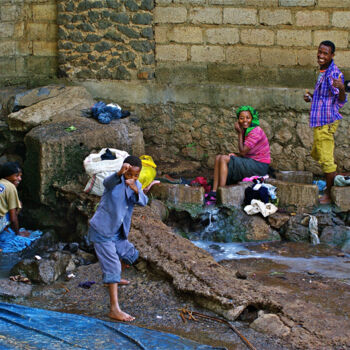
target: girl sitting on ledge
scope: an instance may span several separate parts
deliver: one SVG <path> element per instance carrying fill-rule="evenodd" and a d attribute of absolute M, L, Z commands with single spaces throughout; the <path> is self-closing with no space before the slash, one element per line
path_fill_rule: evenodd
<path fill-rule="evenodd" d="M 237 155 L 232 153 L 228 155 L 217 155 L 215 160 L 214 171 L 213 187 L 212 191 L 208 194 L 206 204 L 214 204 L 216 201 L 216 192 L 218 187 L 235 184 L 244 178 L 256 175 L 263 176 L 268 174 L 270 159 L 270 148 L 268 140 L 264 132 L 259 126 L 259 119 L 258 112 L 250 106 L 240 106 L 236 113 L 238 120 L 235 124 L 235 129 L 238 135 L 238 146 L 239 154 Z"/>

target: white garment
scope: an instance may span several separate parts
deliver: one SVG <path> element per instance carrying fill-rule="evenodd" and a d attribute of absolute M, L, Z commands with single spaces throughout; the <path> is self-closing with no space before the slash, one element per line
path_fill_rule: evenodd
<path fill-rule="evenodd" d="M 274 204 L 270 203 L 263 203 L 263 202 L 259 200 L 253 199 L 251 202 L 251 204 L 244 207 L 244 211 L 249 215 L 253 215 L 259 213 L 260 213 L 265 217 L 266 217 L 276 212 L 278 209 Z"/>

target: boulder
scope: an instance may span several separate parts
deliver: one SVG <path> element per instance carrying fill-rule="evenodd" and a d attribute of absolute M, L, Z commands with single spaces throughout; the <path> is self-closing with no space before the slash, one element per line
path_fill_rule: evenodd
<path fill-rule="evenodd" d="M 0 280 L 0 296 L 3 297 L 7 297 L 5 298 L 12 297 L 14 298 L 19 297 L 26 297 L 31 295 L 32 290 L 32 286 L 28 284 L 24 283 L 7 280 Z"/>
<path fill-rule="evenodd" d="M 142 130 L 128 119 L 116 120 L 107 125 L 98 123 L 96 120 L 89 118 L 75 117 L 68 120 L 56 122 L 33 128 L 25 137 L 25 143 L 27 152 L 27 156 L 24 165 L 24 171 L 26 175 L 24 178 L 24 184 L 27 190 L 32 194 L 32 198 L 40 203 L 49 205 L 56 202 L 55 192 L 52 184 L 63 185 L 71 181 L 77 181 L 79 176 L 85 173 L 83 166 L 83 161 L 92 151 L 99 150 L 105 147 L 120 149 L 137 156 L 144 154 L 144 143 Z M 76 127 L 75 131 L 66 131 L 72 124 Z"/>
<path fill-rule="evenodd" d="M 245 194 L 245 189 L 251 185 L 253 183 L 249 182 L 241 182 L 237 185 L 227 186 L 223 187 L 219 187 L 217 193 L 218 203 L 223 205 L 226 206 L 231 206 L 239 208 L 242 206 L 244 200 Z"/>
<path fill-rule="evenodd" d="M 159 219 L 164 222 L 168 217 L 169 213 L 167 208 L 165 204 L 161 201 L 156 199 L 152 199 L 150 202 L 150 206 L 153 212 L 158 216 L 159 216 Z"/>
<path fill-rule="evenodd" d="M 282 181 L 294 183 L 308 184 L 312 184 L 313 180 L 313 176 L 312 172 L 306 171 L 281 171 L 277 173 L 276 174 L 276 179 L 280 181 Z"/>
<path fill-rule="evenodd" d="M 331 189 L 331 197 L 334 203 L 339 207 L 341 211 L 350 211 L 350 186 L 345 187 L 341 187 L 333 186 Z"/>
<path fill-rule="evenodd" d="M 267 219 L 272 228 L 279 229 L 283 226 L 283 225 L 287 223 L 290 217 L 288 214 L 276 212 L 276 213 L 273 214 L 269 216 L 268 217 Z"/>
<path fill-rule="evenodd" d="M 94 100 L 88 91 L 83 87 L 74 87 L 63 87 L 60 89 L 52 91 L 53 95 L 52 97 L 48 98 L 48 94 L 44 94 L 46 98 L 28 107 L 8 115 L 8 124 L 11 131 L 16 131 L 27 132 L 34 127 L 46 123 L 52 122 L 56 120 L 69 120 L 72 118 L 81 116 L 81 110 L 89 108 L 94 104 Z M 45 92 L 48 89 L 42 88 Z"/>
<path fill-rule="evenodd" d="M 176 204 L 181 203 L 197 204 L 202 205 L 204 202 L 204 196 L 205 192 L 203 186 L 187 186 L 180 184 L 175 184 L 161 183 L 153 186 L 152 187 L 149 192 L 149 195 L 157 199 L 171 202 Z"/>
<path fill-rule="evenodd" d="M 268 334 L 268 335 L 280 337 L 284 337 L 290 334 L 291 331 L 289 327 L 286 326 L 276 314 L 262 314 L 255 320 L 250 324 L 250 327 L 255 330 L 259 332 Z"/>
<path fill-rule="evenodd" d="M 344 226 L 330 226 L 325 228 L 324 228 L 320 236 L 320 241 L 327 244 L 341 248 L 350 240 L 350 227 Z"/>
<path fill-rule="evenodd" d="M 297 216 L 292 216 L 289 221 L 288 224 L 285 234 L 285 238 L 289 241 L 296 242 L 304 241 L 306 242 L 310 242 L 310 235 L 308 227 L 308 222 L 302 225 L 303 221 L 307 221 L 308 217 L 306 217 L 303 215 L 295 215 Z"/>
<path fill-rule="evenodd" d="M 271 179 L 269 179 L 268 182 L 277 187 L 277 196 L 279 199 L 279 206 L 286 209 L 290 211 L 295 211 L 299 213 L 304 212 L 308 212 L 312 210 L 314 206 L 318 205 L 318 195 L 319 191 L 317 185 L 301 184 L 297 183 L 293 183 Z"/>

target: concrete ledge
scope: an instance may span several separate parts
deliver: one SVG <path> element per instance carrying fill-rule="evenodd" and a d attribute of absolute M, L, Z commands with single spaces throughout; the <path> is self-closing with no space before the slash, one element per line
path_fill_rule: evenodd
<path fill-rule="evenodd" d="M 287 209 L 289 211 L 295 211 L 299 213 L 311 211 L 313 207 L 318 204 L 318 197 L 319 191 L 317 185 L 302 184 L 296 183 L 287 182 L 271 179 L 269 179 L 268 182 L 277 187 L 277 196 L 279 199 L 279 207 Z"/>
<path fill-rule="evenodd" d="M 161 184 L 154 185 L 149 192 L 148 195 L 160 200 L 166 200 L 175 204 L 180 203 L 186 203 L 204 205 L 204 196 L 205 192 L 203 186 L 187 186 L 178 184 L 174 184 L 160 183 Z"/>
<path fill-rule="evenodd" d="M 312 172 L 306 171 L 281 171 L 277 173 L 276 174 L 276 179 L 282 181 L 294 183 L 308 184 L 312 184 L 313 179 L 313 175 Z"/>
<path fill-rule="evenodd" d="M 350 209 L 350 187 L 341 187 L 333 186 L 331 189 L 331 197 L 333 201 L 341 210 L 342 211 L 349 211 Z"/>
<path fill-rule="evenodd" d="M 245 189 L 251 185 L 253 183 L 249 182 L 241 182 L 237 185 L 235 185 L 224 187 L 219 187 L 217 192 L 218 204 L 222 204 L 227 206 L 231 206 L 239 208 L 242 206 L 244 200 L 245 194 Z"/>

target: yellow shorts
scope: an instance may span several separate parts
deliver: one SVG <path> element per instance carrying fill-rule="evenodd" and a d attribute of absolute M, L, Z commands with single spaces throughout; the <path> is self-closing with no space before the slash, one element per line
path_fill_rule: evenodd
<path fill-rule="evenodd" d="M 334 134 L 338 127 L 340 121 L 338 120 L 333 123 L 313 128 L 314 133 L 313 136 L 314 137 L 313 146 L 311 153 L 312 158 L 319 162 L 321 166 L 324 173 L 331 173 L 336 171 L 337 167 L 334 161 Z"/>

